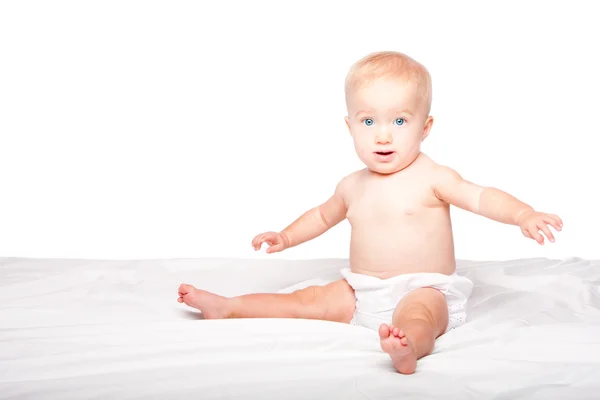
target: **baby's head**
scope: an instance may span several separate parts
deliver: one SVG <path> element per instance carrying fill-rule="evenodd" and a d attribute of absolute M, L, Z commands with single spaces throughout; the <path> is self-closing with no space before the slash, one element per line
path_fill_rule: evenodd
<path fill-rule="evenodd" d="M 352 136 L 357 154 L 363 163 L 372 171 L 384 174 L 397 172 L 412 163 L 420 153 L 420 145 L 431 129 L 433 118 L 429 116 L 432 98 L 432 87 L 430 74 L 424 66 L 411 58 L 399 52 L 386 51 L 369 54 L 355 63 L 349 70 L 345 83 L 346 106 L 348 114 L 345 120 Z"/>

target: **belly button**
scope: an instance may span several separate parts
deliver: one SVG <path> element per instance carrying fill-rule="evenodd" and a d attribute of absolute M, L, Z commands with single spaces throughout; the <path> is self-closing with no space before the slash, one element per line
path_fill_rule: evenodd
<path fill-rule="evenodd" d="M 413 210 L 411 209 L 407 209 L 404 211 L 405 215 L 413 215 Z"/>

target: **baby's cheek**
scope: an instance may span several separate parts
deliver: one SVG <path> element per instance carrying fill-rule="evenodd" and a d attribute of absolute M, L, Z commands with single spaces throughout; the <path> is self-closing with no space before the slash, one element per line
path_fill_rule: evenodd
<path fill-rule="evenodd" d="M 357 146 L 356 148 L 356 152 L 359 158 L 365 163 L 369 162 L 370 158 L 369 159 L 370 152 L 371 151 L 369 151 L 363 147 Z"/>
<path fill-rule="evenodd" d="M 362 146 L 359 150 L 360 155 L 364 158 L 367 158 L 371 153 L 370 149 L 366 146 Z"/>
<path fill-rule="evenodd" d="M 370 146 L 370 144 L 369 139 L 365 136 L 361 137 L 360 137 L 356 140 L 355 141 L 355 145 L 361 149 L 363 151 L 368 151 Z"/>
<path fill-rule="evenodd" d="M 354 146 L 357 152 L 357 153 L 361 154 L 365 151 L 365 147 L 363 143 L 359 140 L 355 139 L 354 142 Z"/>

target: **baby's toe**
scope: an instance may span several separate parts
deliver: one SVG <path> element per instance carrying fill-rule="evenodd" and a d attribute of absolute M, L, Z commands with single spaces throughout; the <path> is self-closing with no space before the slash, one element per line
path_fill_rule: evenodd
<path fill-rule="evenodd" d="M 401 339 L 400 337 L 400 342 L 403 346 L 407 346 L 408 342 L 407 338 L 406 337 L 402 337 Z"/>
<path fill-rule="evenodd" d="M 187 284 L 181 284 L 179 288 L 179 292 L 184 295 L 195 289 L 194 286 Z"/>
<path fill-rule="evenodd" d="M 390 328 L 385 324 L 381 324 L 379 330 L 379 334 L 381 339 L 385 339 L 385 338 L 389 337 L 390 333 Z"/>

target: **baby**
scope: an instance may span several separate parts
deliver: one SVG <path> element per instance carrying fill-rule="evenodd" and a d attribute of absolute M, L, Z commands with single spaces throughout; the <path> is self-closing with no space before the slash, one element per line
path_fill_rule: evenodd
<path fill-rule="evenodd" d="M 431 76 L 424 66 L 402 53 L 386 51 L 369 54 L 351 66 L 345 82 L 347 114 L 345 120 L 358 156 L 367 167 L 343 178 L 327 201 L 308 211 L 281 232 L 268 232 L 257 235 L 251 244 L 258 251 L 265 242 L 268 246 L 266 253 L 275 253 L 314 239 L 347 218 L 351 226 L 349 268 L 341 271 L 342 279 L 323 286 L 312 286 L 287 294 L 250 294 L 232 298 L 227 298 L 183 284 L 179 287 L 178 301 L 200 310 L 206 318 L 297 318 L 326 320 L 360 325 L 378 331 L 382 350 L 388 353 L 395 368 L 402 374 L 414 373 L 419 358 L 430 354 L 438 337 L 465 322 L 465 305 L 473 287 L 471 280 L 456 274 L 454 246 L 449 206 L 453 205 L 502 223 L 519 226 L 524 236 L 544 245 L 544 237 L 555 242 L 549 226 L 560 232 L 563 223 L 558 216 L 541 212 L 496 188 L 484 187 L 465 180 L 454 169 L 437 164 L 421 151 L 421 144 L 431 131 L 433 117 L 429 115 L 432 99 Z"/>

